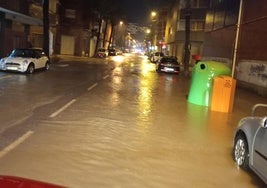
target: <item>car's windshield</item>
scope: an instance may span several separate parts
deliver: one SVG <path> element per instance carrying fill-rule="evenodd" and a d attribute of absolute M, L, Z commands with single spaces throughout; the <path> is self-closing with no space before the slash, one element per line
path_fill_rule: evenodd
<path fill-rule="evenodd" d="M 161 52 L 157 52 L 156 51 L 155 56 L 163 56 L 165 55 Z"/>
<path fill-rule="evenodd" d="M 164 63 L 169 63 L 178 64 L 177 60 L 174 58 L 162 58 L 161 62 Z"/>
<path fill-rule="evenodd" d="M 34 52 L 32 50 L 22 49 L 15 49 L 15 51 L 14 49 L 10 55 L 10 57 L 34 57 Z"/>

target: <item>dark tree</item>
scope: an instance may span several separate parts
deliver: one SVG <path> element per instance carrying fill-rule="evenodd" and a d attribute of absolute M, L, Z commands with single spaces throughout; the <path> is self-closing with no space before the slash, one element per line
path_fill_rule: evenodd
<path fill-rule="evenodd" d="M 43 33 L 44 37 L 43 44 L 43 48 L 47 56 L 49 56 L 49 0 L 43 0 Z"/>
<path fill-rule="evenodd" d="M 102 20 L 105 20 L 107 23 L 108 19 L 111 23 L 112 27 L 114 27 L 117 24 L 113 23 L 118 20 L 122 17 L 121 5 L 121 0 L 114 1 L 106 0 L 95 0 L 93 4 L 94 4 L 94 8 L 95 10 L 98 14 L 98 20 L 99 30 L 97 31 L 100 31 L 101 23 L 102 25 Z M 100 39 L 100 33 L 98 33 L 95 52 L 95 54 L 99 45 Z M 102 37 L 105 39 L 106 37 L 107 36 Z M 106 35 L 106 33 L 103 34 Z"/>
<path fill-rule="evenodd" d="M 185 36 L 184 53 L 184 73 L 187 77 L 189 73 L 189 68 L 190 52 L 190 27 L 191 11 L 191 7 L 190 0 L 186 0 L 185 17 Z"/>

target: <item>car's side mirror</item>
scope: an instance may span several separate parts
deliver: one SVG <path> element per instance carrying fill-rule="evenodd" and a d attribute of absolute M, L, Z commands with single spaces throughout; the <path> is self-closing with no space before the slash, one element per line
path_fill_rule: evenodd
<path fill-rule="evenodd" d="M 265 117 L 264 119 L 263 117 L 262 126 L 263 128 L 267 128 L 267 117 Z"/>

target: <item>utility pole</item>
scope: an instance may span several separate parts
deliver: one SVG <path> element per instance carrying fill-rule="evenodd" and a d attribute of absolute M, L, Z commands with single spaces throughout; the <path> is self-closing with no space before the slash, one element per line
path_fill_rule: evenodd
<path fill-rule="evenodd" d="M 48 57 L 49 55 L 49 0 L 43 0 L 43 33 L 44 37 L 43 46 L 44 51 Z"/>
<path fill-rule="evenodd" d="M 185 17 L 185 36 L 184 53 L 184 75 L 187 76 L 189 75 L 189 68 L 190 52 L 190 26 L 191 10 L 191 5 L 190 0 L 186 0 Z"/>
<path fill-rule="evenodd" d="M 239 12 L 238 19 L 236 34 L 235 40 L 234 51 L 232 63 L 232 78 L 234 78 L 235 69 L 237 57 L 238 50 L 238 46 L 240 31 L 241 20 L 243 9 L 243 0 L 240 0 Z"/>

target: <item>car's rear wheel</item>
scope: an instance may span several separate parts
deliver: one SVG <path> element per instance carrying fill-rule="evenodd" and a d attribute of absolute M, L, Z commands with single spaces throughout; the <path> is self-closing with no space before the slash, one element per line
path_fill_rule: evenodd
<path fill-rule="evenodd" d="M 161 73 L 161 68 L 160 64 L 156 64 L 156 71 L 157 73 Z"/>
<path fill-rule="evenodd" d="M 246 139 L 244 135 L 241 134 L 236 137 L 234 147 L 233 153 L 233 157 L 238 166 L 240 166 L 242 169 L 247 170 L 249 169 L 249 157 L 248 144 Z"/>
<path fill-rule="evenodd" d="M 49 70 L 50 66 L 50 63 L 48 62 L 46 62 L 45 66 L 45 70 Z"/>
<path fill-rule="evenodd" d="M 31 74 L 33 73 L 35 69 L 33 64 L 32 63 L 28 66 L 27 71 L 28 72 L 26 73 Z"/>

